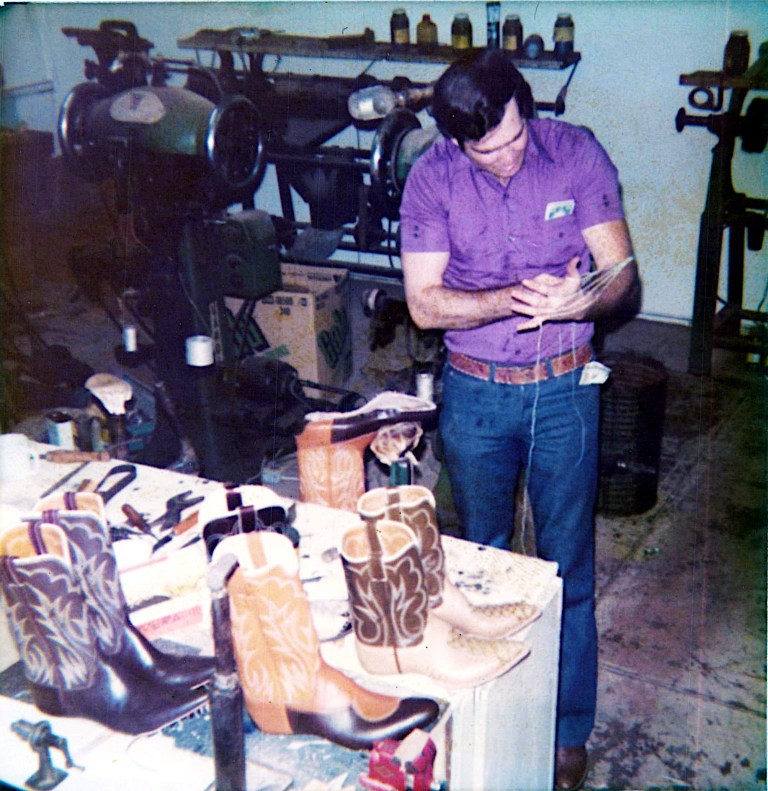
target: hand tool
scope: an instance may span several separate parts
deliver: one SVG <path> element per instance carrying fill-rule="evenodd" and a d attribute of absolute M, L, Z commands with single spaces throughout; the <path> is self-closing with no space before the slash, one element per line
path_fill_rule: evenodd
<path fill-rule="evenodd" d="M 137 475 L 137 469 L 135 465 L 131 464 L 120 464 L 111 469 L 98 484 L 95 490 L 96 493 L 100 494 L 105 504 L 111 500 L 114 496 L 125 488 L 134 481 Z M 108 488 L 104 488 L 106 483 L 117 476 L 117 480 Z"/>
<path fill-rule="evenodd" d="M 45 460 L 56 463 L 77 463 L 87 461 L 109 461 L 111 457 L 109 452 L 105 451 L 92 452 L 68 450 L 57 450 L 46 452 L 39 457 Z"/>
<path fill-rule="evenodd" d="M 154 535 L 150 526 L 141 514 L 132 506 L 126 503 L 121 506 L 121 509 L 125 515 L 130 525 L 136 527 L 151 537 L 156 538 Z"/>
<path fill-rule="evenodd" d="M 203 496 L 191 497 L 191 489 L 169 498 L 166 502 L 166 512 L 150 523 L 150 527 L 158 527 L 159 532 L 165 532 L 176 526 L 181 520 L 182 513 L 186 508 L 199 503 L 204 499 Z"/>
<path fill-rule="evenodd" d="M 48 496 L 57 490 L 78 474 L 82 470 L 91 462 L 89 461 L 83 461 L 80 465 L 73 470 L 62 477 L 40 495 L 41 500 Z"/>

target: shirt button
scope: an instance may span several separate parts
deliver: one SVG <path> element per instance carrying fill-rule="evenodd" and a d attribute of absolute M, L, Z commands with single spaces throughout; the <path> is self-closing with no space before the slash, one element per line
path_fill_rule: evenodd
<path fill-rule="evenodd" d="M 509 234 L 507 238 L 510 242 L 515 240 L 515 238 L 516 238 L 514 234 Z"/>

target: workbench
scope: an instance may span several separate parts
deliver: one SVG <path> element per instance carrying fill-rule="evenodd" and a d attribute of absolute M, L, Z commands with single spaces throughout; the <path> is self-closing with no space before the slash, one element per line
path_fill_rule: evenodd
<path fill-rule="evenodd" d="M 552 787 L 552 777 L 562 586 L 554 564 L 444 536 L 448 575 L 474 604 L 492 604 L 521 599 L 541 607 L 542 617 L 515 638 L 531 642 L 531 656 L 499 679 L 472 689 L 451 692 L 423 675 L 371 676 L 358 663 L 346 605 L 346 584 L 337 550 L 343 532 L 358 520 L 357 514 L 298 502 L 294 524 L 300 534 L 300 574 L 313 609 L 324 658 L 364 685 L 394 694 L 432 696 L 442 703 L 444 714 L 429 733 L 437 746 L 435 776 L 445 789 L 456 791 L 507 789 L 539 790 Z M 123 789 L 201 791 L 210 788 L 214 778 L 209 715 L 197 715 L 146 737 L 118 734 L 92 721 L 45 716 L 28 702 L 21 667 L 3 615 L 0 625 L 0 718 L 0 780 L 19 788 L 38 769 L 38 755 L 9 728 L 19 718 L 34 723 L 47 719 L 56 735 L 66 739 L 74 764 L 57 789 Z M 209 592 L 205 580 L 207 562 L 199 524 L 152 554 L 153 538 L 130 538 L 114 542 L 122 584 L 134 625 L 163 650 L 212 653 Z M 358 775 L 368 769 L 368 753 L 345 749 L 313 736 L 274 736 L 260 733 L 245 714 L 249 789 L 359 788 Z M 165 511 L 168 498 L 183 492 L 202 497 L 224 484 L 138 464 L 136 478 L 106 504 L 111 526 L 126 525 L 122 506 L 129 502 L 150 523 Z M 41 461 L 33 478 L 0 484 L 3 513 L 29 513 L 41 494 L 75 471 L 56 491 L 76 491 L 84 480 L 98 481 L 120 461 L 92 462 L 82 466 Z M 62 752 L 51 750 L 54 766 L 65 768 Z M 292 503 L 276 492 L 279 502 Z M 41 454 L 51 447 L 39 444 Z"/>

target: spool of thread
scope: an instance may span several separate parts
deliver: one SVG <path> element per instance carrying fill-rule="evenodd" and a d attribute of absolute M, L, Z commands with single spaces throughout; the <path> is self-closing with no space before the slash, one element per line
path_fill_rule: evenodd
<path fill-rule="evenodd" d="M 186 340 L 186 361 L 189 366 L 196 367 L 206 367 L 214 364 L 214 351 L 213 340 L 210 336 L 204 335 L 189 336 Z"/>
<path fill-rule="evenodd" d="M 434 394 L 434 378 L 432 373 L 428 372 L 421 372 L 416 374 L 416 393 L 417 397 L 425 400 L 432 401 Z"/>
<path fill-rule="evenodd" d="M 47 414 L 46 417 L 48 440 L 50 444 L 55 445 L 63 449 L 76 450 L 76 429 L 75 422 L 69 414 L 59 411 L 54 411 Z"/>
<path fill-rule="evenodd" d="M 124 326 L 122 332 L 124 352 L 131 353 L 137 352 L 138 348 L 137 335 L 136 326 L 128 324 Z"/>

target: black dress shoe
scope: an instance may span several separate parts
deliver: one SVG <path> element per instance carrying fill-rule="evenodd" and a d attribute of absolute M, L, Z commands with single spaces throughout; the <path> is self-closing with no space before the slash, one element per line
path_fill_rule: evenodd
<path fill-rule="evenodd" d="M 587 750 L 583 745 L 574 747 L 558 747 L 556 751 L 555 782 L 555 789 L 566 791 L 576 791 L 582 787 L 586 779 L 588 769 Z"/>

